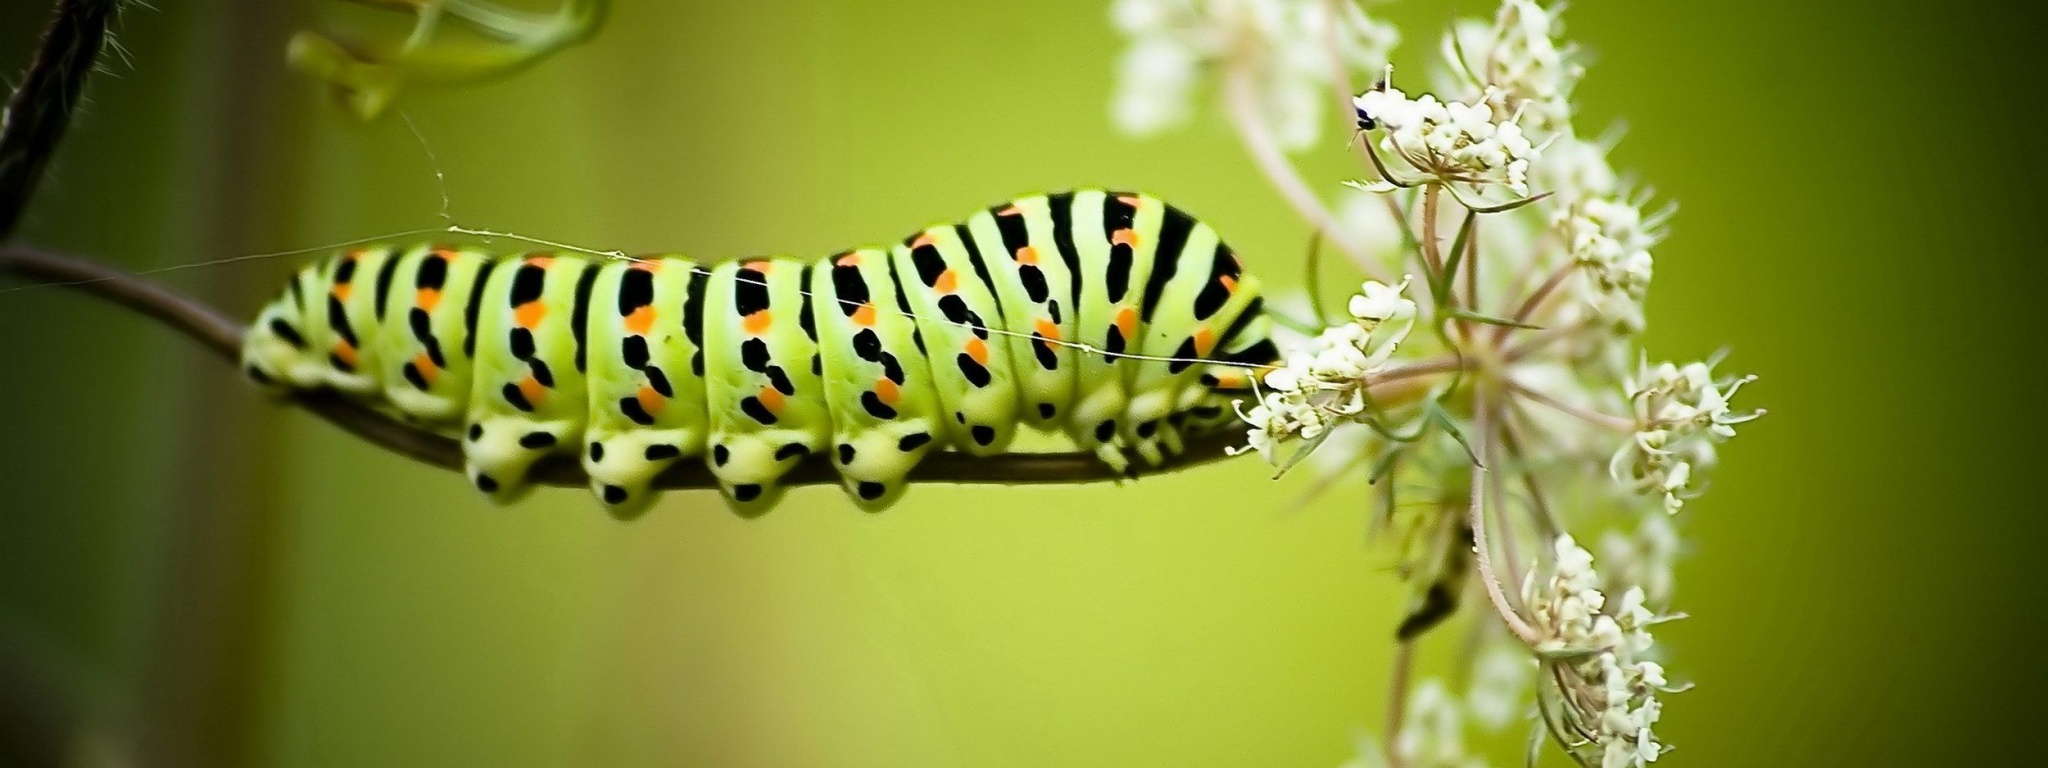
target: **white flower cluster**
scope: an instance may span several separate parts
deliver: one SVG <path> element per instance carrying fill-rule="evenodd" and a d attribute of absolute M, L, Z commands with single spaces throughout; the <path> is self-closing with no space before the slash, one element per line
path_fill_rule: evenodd
<path fill-rule="evenodd" d="M 1276 463 L 1277 445 L 1292 437 L 1314 440 L 1334 426 L 1357 417 L 1366 410 L 1367 376 L 1383 367 L 1413 327 L 1417 306 L 1402 295 L 1410 282 L 1405 279 L 1395 287 L 1368 280 L 1347 304 L 1353 321 L 1326 328 L 1315 340 L 1287 355 L 1284 365 L 1269 371 L 1262 377 L 1266 389 L 1258 405 L 1238 415 L 1251 426 L 1247 448 L 1231 451 L 1257 450 L 1267 461 Z"/>
<path fill-rule="evenodd" d="M 1648 250 L 1662 238 L 1662 215 L 1645 218 L 1638 206 L 1612 196 L 1591 196 L 1576 201 L 1554 215 L 1553 225 L 1567 248 L 1567 256 L 1578 266 L 1583 279 L 1579 282 L 1585 307 L 1627 333 L 1637 332 L 1643 327 L 1642 304 L 1652 276 L 1653 260 Z"/>
<path fill-rule="evenodd" d="M 1520 113 L 1529 121 L 1528 127 L 1551 132 L 1569 132 L 1571 114 L 1570 93 L 1584 72 L 1575 47 L 1560 42 L 1562 2 L 1546 9 L 1533 0 L 1503 0 L 1491 24 L 1475 23 L 1460 26 L 1443 39 L 1443 55 L 1463 87 L 1485 89 L 1498 118 Z"/>
<path fill-rule="evenodd" d="M 1222 63 L 1256 78 L 1259 112 L 1281 147 L 1291 150 L 1308 147 L 1317 138 L 1334 70 L 1330 42 L 1334 33 L 1337 52 L 1349 69 L 1369 71 L 1383 65 L 1398 36 L 1393 28 L 1368 17 L 1353 1 L 1330 5 L 1319 0 L 1117 0 L 1112 7 L 1112 23 L 1132 41 L 1122 60 L 1111 114 L 1119 127 L 1134 135 L 1148 135 L 1185 122 L 1203 69 Z"/>
<path fill-rule="evenodd" d="M 1457 101 L 1442 102 L 1429 93 L 1414 99 L 1390 86 L 1369 91 L 1353 99 L 1363 124 L 1386 129 L 1379 147 L 1400 157 L 1407 165 L 1437 180 L 1477 185 L 1501 184 L 1518 194 L 1527 195 L 1530 163 L 1540 155 L 1513 116 L 1497 119 L 1487 101 L 1491 93 L 1469 103 Z"/>
<path fill-rule="evenodd" d="M 1643 493 L 1662 494 L 1665 512 L 1676 513 L 1687 499 L 1697 495 L 1694 474 L 1712 464 L 1716 455 L 1713 445 L 1735 435 L 1735 426 L 1762 416 L 1766 411 L 1740 412 L 1730 409 L 1730 398 L 1754 376 L 1716 381 L 1709 362 L 1692 362 L 1681 367 L 1668 362 L 1652 366 L 1644 362 L 1626 387 L 1636 423 L 1631 439 L 1610 458 L 1609 474 Z"/>
<path fill-rule="evenodd" d="M 1645 658 L 1654 642 L 1648 628 L 1661 620 L 1646 608 L 1643 590 L 1632 587 L 1610 606 L 1590 554 L 1566 535 L 1554 541 L 1554 564 L 1549 578 L 1539 581 L 1534 574 L 1524 583 L 1524 598 L 1538 631 L 1546 638 L 1538 648 L 1555 674 L 1547 677 L 1544 701 L 1550 703 L 1547 715 L 1565 719 L 1568 729 L 1591 739 L 1573 750 L 1598 750 L 1603 768 L 1641 765 L 1656 760 L 1664 748 L 1651 731 L 1662 712 L 1656 693 L 1678 690 L 1667 684 L 1661 665 Z"/>

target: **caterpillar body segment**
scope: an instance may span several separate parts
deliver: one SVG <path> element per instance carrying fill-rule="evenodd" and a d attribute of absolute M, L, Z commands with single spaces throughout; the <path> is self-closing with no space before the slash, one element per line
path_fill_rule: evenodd
<path fill-rule="evenodd" d="M 635 514 L 653 500 L 652 481 L 676 461 L 704 460 L 736 509 L 759 512 L 781 497 L 781 478 L 811 453 L 828 454 L 850 496 L 865 509 L 882 509 L 901 496 L 905 478 L 931 450 L 952 449 L 983 455 L 1005 452 L 1019 424 L 1059 430 L 1121 472 L 1180 453 L 1186 436 L 1231 422 L 1256 368 L 1278 359 L 1255 280 L 1210 227 L 1148 195 L 1082 190 L 1022 198 L 920 231 L 893 245 L 848 251 L 811 262 L 782 256 L 707 264 L 672 255 L 617 260 L 563 252 L 502 256 L 456 247 L 366 248 L 343 252 L 302 270 L 259 315 L 244 344 L 244 367 L 256 381 L 290 389 L 332 389 L 373 404 L 417 426 L 462 440 L 470 481 L 495 501 L 508 502 L 526 492 L 528 468 L 550 453 L 578 456 L 596 495 L 617 514 Z"/>
<path fill-rule="evenodd" d="M 465 452 L 468 474 L 478 489 L 500 502 L 515 500 L 529 488 L 524 479 L 529 467 L 546 454 L 572 451 L 581 444 L 589 408 L 585 387 L 587 312 L 599 265 L 577 255 L 533 254 L 498 264 L 503 273 L 482 286 L 473 362 L 473 386 L 466 418 Z"/>
<path fill-rule="evenodd" d="M 975 455 L 1001 454 L 1013 436 L 1016 423 L 1017 390 L 1009 354 L 1010 336 L 996 334 L 990 329 L 1007 329 L 987 265 L 975 242 L 953 224 L 929 228 L 891 250 L 898 284 L 904 286 L 911 313 L 917 317 L 917 331 L 938 387 L 939 399 L 953 416 L 947 425 L 952 444 Z"/>
<path fill-rule="evenodd" d="M 674 461 L 704 456 L 710 428 L 701 323 L 686 308 L 703 301 L 709 278 L 695 262 L 674 256 L 629 261 L 615 260 L 604 263 L 593 285 L 587 317 L 587 357 L 585 370 L 588 405 L 582 462 L 594 493 L 622 516 L 637 513 L 653 500 L 647 486 Z"/>
<path fill-rule="evenodd" d="M 827 399 L 832 403 L 833 459 L 848 493 L 866 508 L 881 508 L 902 493 L 902 479 L 928 452 L 948 442 L 948 412 L 920 345 L 921 327 L 907 310 L 907 297 L 897 291 L 891 251 L 866 248 L 841 254 L 813 271 L 812 277 Z"/>
<path fill-rule="evenodd" d="M 732 500 L 744 505 L 770 505 L 779 497 L 778 479 L 809 453 L 824 450 L 830 443 L 831 429 L 808 283 L 809 266 L 793 258 L 727 262 L 713 268 L 704 313 L 708 336 L 705 379 L 711 436 L 711 468 Z"/>
<path fill-rule="evenodd" d="M 421 424 L 452 435 L 463 424 L 470 395 L 473 365 L 451 363 L 452 359 L 466 360 L 473 355 L 474 338 L 469 310 L 489 271 L 498 265 L 492 257 L 480 251 L 422 246 L 407 250 L 391 263 L 393 270 L 388 279 L 379 275 L 379 295 L 383 300 L 375 331 L 383 396 L 393 409 Z M 409 276 L 401 283 L 398 275 Z"/>

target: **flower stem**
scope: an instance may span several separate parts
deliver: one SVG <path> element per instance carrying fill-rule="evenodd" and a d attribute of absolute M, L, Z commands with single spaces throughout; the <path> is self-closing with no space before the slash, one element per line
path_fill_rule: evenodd
<path fill-rule="evenodd" d="M 1339 227 L 1335 218 L 1279 148 L 1257 110 L 1255 86 L 1250 81 L 1251 74 L 1241 66 L 1231 66 L 1225 84 L 1227 110 L 1245 146 L 1260 169 L 1280 193 L 1313 227 L 1322 232 L 1370 278 L 1386 283 L 1393 283 L 1352 238 L 1349 232 Z"/>
<path fill-rule="evenodd" d="M 1628 419 L 1599 412 L 1566 403 L 1550 395 L 1514 382 L 1509 382 L 1509 388 L 1514 393 L 1563 413 L 1570 415 L 1601 427 L 1617 431 L 1632 431 L 1635 423 Z"/>
<path fill-rule="evenodd" d="M 1517 309 L 1512 318 L 1517 323 L 1526 323 L 1529 318 L 1555 290 L 1576 268 L 1576 262 L 1568 262 L 1551 273 Z M 1503 340 L 1513 326 L 1502 325 L 1497 327 L 1494 333 L 1494 342 L 1498 343 Z"/>
<path fill-rule="evenodd" d="M 1541 636 L 1508 601 L 1499 576 L 1494 570 L 1485 509 L 1488 468 L 1475 464 L 1471 469 L 1471 496 L 1468 521 L 1473 533 L 1475 558 L 1486 593 L 1496 612 L 1510 631 L 1527 646 L 1536 647 L 1542 640 Z M 1478 387 L 1474 398 L 1479 404 L 1475 412 L 1475 436 L 1479 443 L 1477 447 L 1481 460 L 1489 462 L 1495 438 L 1489 419 L 1491 407 L 1484 398 L 1484 387 Z"/>
<path fill-rule="evenodd" d="M 1398 642 L 1389 687 L 1386 719 L 1383 731 L 1383 743 L 1384 757 L 1389 768 L 1404 768 L 1404 762 L 1398 746 L 1399 735 L 1404 726 L 1405 707 L 1409 692 L 1414 646 L 1412 639 Z"/>

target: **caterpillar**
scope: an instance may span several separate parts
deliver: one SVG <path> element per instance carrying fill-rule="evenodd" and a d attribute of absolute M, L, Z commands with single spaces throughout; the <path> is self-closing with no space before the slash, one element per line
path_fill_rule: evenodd
<path fill-rule="evenodd" d="M 363 247 L 338 252 L 297 272 L 247 333 L 241 360 L 249 378 L 278 390 L 331 388 L 418 427 L 461 440 L 469 481 L 496 503 L 523 496 L 529 467 L 549 453 L 578 453 L 595 495 L 616 513 L 631 514 L 652 502 L 651 480 L 674 461 L 707 460 L 729 503 L 743 510 L 778 500 L 778 479 L 806 455 L 827 450 L 855 504 L 878 510 L 900 497 L 904 478 L 928 451 L 951 448 L 981 456 L 1004 452 L 1020 425 L 1060 431 L 1121 473 L 1180 452 L 1183 436 L 1233 421 L 1234 397 L 1252 385 L 1248 369 L 1278 358 L 1257 282 L 1211 227 L 1150 195 L 1081 190 L 1014 199 L 957 222 L 928 227 L 891 246 L 853 249 L 810 262 L 779 256 L 701 264 L 676 254 L 613 259 L 566 251 L 503 255 L 455 246 Z"/>

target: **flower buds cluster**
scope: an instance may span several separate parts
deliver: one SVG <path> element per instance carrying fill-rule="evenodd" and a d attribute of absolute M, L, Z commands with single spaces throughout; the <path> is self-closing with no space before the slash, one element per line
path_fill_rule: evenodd
<path fill-rule="evenodd" d="M 1277 444 L 1291 437 L 1315 440 L 1339 423 L 1356 418 L 1366 410 L 1368 377 L 1384 366 L 1415 324 L 1416 304 L 1402 296 L 1409 282 L 1405 279 L 1395 287 L 1368 280 L 1347 304 L 1353 321 L 1326 328 L 1315 340 L 1288 354 L 1283 365 L 1263 375 L 1264 390 L 1259 403 L 1247 411 L 1240 409 L 1239 417 L 1252 426 L 1245 450 L 1255 450 L 1275 464 Z"/>
<path fill-rule="evenodd" d="M 1396 155 L 1414 169 L 1439 181 L 1475 184 L 1501 184 L 1517 194 L 1527 195 L 1530 163 L 1541 154 L 1523 132 L 1513 116 L 1497 119 L 1485 96 L 1471 103 L 1455 101 L 1443 102 L 1428 93 L 1412 100 L 1399 89 L 1384 87 L 1361 94 L 1353 100 L 1362 125 L 1386 129 L 1379 147 Z"/>
<path fill-rule="evenodd" d="M 1583 302 L 1595 315 L 1608 319 L 1617 327 L 1629 332 L 1639 331 L 1643 326 L 1642 303 L 1652 276 L 1653 260 L 1648 250 L 1662 238 L 1660 215 L 1646 220 L 1638 207 L 1616 197 L 1595 196 L 1577 200 L 1554 216 L 1553 225 L 1583 277 L 1580 282 Z"/>
<path fill-rule="evenodd" d="M 1735 435 L 1735 426 L 1763 415 L 1765 411 L 1739 412 L 1730 409 L 1730 398 L 1754 376 L 1720 380 L 1713 377 L 1711 363 L 1695 362 L 1680 366 L 1667 362 L 1652 366 L 1644 362 L 1626 387 L 1636 423 L 1631 438 L 1609 461 L 1609 475 L 1641 492 L 1662 495 L 1665 510 L 1675 514 L 1696 491 L 1695 472 L 1714 463 L 1713 445 Z"/>
<path fill-rule="evenodd" d="M 1664 748 L 1650 730 L 1662 713 L 1657 693 L 1678 690 L 1668 685 L 1662 666 L 1646 657 L 1654 643 L 1648 628 L 1663 620 L 1648 611 L 1642 589 L 1631 587 L 1612 603 L 1598 587 L 1602 580 L 1593 567 L 1593 557 L 1566 535 L 1554 541 L 1554 559 L 1549 577 L 1539 580 L 1533 573 L 1524 585 L 1524 598 L 1536 628 L 1545 638 L 1537 650 L 1543 654 L 1556 686 L 1545 690 L 1545 712 L 1570 724 L 1567 728 L 1590 739 L 1573 750 L 1596 751 L 1603 766 L 1638 766 L 1657 759 Z"/>

